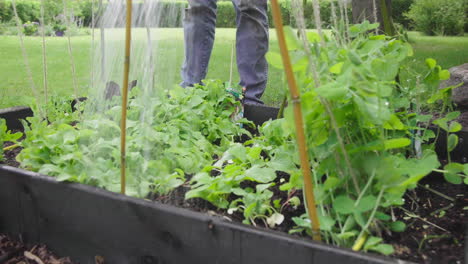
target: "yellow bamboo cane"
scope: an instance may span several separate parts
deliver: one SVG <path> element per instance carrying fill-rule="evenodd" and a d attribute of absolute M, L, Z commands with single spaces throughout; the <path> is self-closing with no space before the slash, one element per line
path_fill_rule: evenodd
<path fill-rule="evenodd" d="M 311 222 L 313 239 L 318 241 L 321 240 L 320 231 L 320 226 L 318 218 L 313 190 L 313 186 L 308 154 L 304 129 L 300 98 L 300 94 L 298 90 L 291 63 L 284 35 L 283 24 L 281 15 L 279 5 L 277 0 L 271 0 L 271 8 L 278 39 L 281 54 L 293 105 L 296 129 L 297 141 L 299 152 L 302 171 L 304 180 L 306 204 Z"/>
<path fill-rule="evenodd" d="M 123 82 L 122 103 L 121 131 L 121 193 L 125 195 L 126 183 L 126 121 L 127 115 L 128 93 L 128 86 L 130 63 L 131 34 L 132 10 L 132 0 L 126 0 L 127 7 L 126 11 L 126 32 L 125 47 L 124 70 Z"/>

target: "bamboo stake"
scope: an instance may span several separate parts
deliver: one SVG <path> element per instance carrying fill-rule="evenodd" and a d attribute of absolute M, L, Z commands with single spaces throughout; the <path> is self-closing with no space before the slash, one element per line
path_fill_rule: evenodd
<path fill-rule="evenodd" d="M 279 6 L 278 0 L 271 0 L 271 7 L 281 53 L 284 66 L 293 104 L 297 138 L 298 145 L 301 164 L 304 180 L 306 204 L 311 222 L 313 239 L 319 241 L 321 240 L 320 231 L 320 224 L 318 218 L 313 190 L 313 186 L 308 154 L 304 129 L 302 113 L 300 100 L 300 96 L 292 69 L 292 67 L 284 35 L 283 24 Z"/>
<path fill-rule="evenodd" d="M 126 0 L 127 5 L 126 14 L 126 29 L 125 50 L 124 73 L 123 82 L 122 105 L 121 131 L 121 193 L 125 195 L 126 183 L 126 127 L 128 92 L 128 85 L 130 64 L 131 38 L 132 7 L 132 0 Z"/>
<path fill-rule="evenodd" d="M 41 10 L 40 8 L 41 16 L 42 45 L 43 65 L 43 84 L 45 99 L 45 105 L 47 105 L 48 101 L 48 91 L 47 70 L 47 57 L 46 53 L 45 34 L 45 26 L 44 15 L 45 1 L 41 0 Z M 47 107 L 45 107 L 46 114 L 47 116 Z"/>

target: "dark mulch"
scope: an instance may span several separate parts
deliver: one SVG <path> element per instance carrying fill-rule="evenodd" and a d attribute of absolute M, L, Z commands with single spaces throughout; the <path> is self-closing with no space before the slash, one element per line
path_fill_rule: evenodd
<path fill-rule="evenodd" d="M 402 233 L 393 233 L 385 239 L 391 242 L 394 246 L 396 250 L 395 257 L 420 263 L 442 263 L 446 264 L 453 263 L 464 263 L 464 254 L 465 234 L 468 223 L 467 210 L 463 208 L 468 205 L 468 187 L 462 184 L 458 185 L 451 184 L 445 181 L 442 175 L 434 173 L 421 181 L 420 185 L 429 187 L 431 189 L 441 193 L 450 199 L 445 198 L 427 189 L 420 187 L 408 192 L 405 196 L 405 203 L 403 208 L 407 210 L 397 209 L 394 212 L 396 217 L 400 219 L 404 219 L 407 225 L 407 229 Z"/>
<path fill-rule="evenodd" d="M 28 246 L 18 241 L 15 241 L 6 236 L 7 235 L 0 234 L 0 263 L 5 264 L 15 264 L 19 263 L 24 264 L 73 264 L 69 257 L 61 258 L 55 255 L 50 251 L 49 251 L 45 245 L 36 245 Z"/>

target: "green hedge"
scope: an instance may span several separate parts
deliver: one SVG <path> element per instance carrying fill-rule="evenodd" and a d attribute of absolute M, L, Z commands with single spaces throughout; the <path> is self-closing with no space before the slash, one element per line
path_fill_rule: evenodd
<path fill-rule="evenodd" d="M 35 22 L 40 22 L 40 12 L 41 2 L 37 0 L 16 0 L 16 6 L 19 17 L 24 24 L 28 21 Z M 46 0 L 45 3 L 44 15 L 44 19 L 46 24 L 50 24 L 55 22 L 55 19 L 58 15 L 63 13 L 63 0 Z M 69 8 L 73 10 L 75 16 L 79 19 L 84 21 L 87 17 L 85 16 L 91 16 L 90 7 L 89 10 L 89 14 L 82 13 L 87 5 L 91 6 L 91 0 L 79 0 L 77 1 L 68 1 Z M 14 17 L 13 9 L 11 0 L 0 0 L 0 22 L 6 23 L 12 21 Z"/>
<path fill-rule="evenodd" d="M 464 0 L 415 0 L 406 16 L 413 21 L 416 29 L 430 35 L 463 35 L 466 28 L 467 20 L 466 22 L 467 15 L 466 17 L 467 6 Z"/>
<path fill-rule="evenodd" d="M 40 21 L 40 1 L 34 0 L 16 0 L 19 17 L 23 22 L 30 21 Z M 231 1 L 218 1 L 218 12 L 217 27 L 227 27 L 232 28 L 236 26 L 236 15 Z M 91 25 L 91 18 L 92 2 L 89 0 L 79 0 L 73 2 L 74 15 L 82 21 L 85 26 Z M 46 5 L 45 22 L 48 24 L 54 22 L 54 18 L 63 12 L 62 0 L 46 0 Z M 12 20 L 13 16 L 11 0 L 5 0 L 0 3 L 0 22 L 8 22 Z M 283 19 L 286 24 L 294 26 L 295 22 L 291 10 L 290 1 L 284 0 L 280 2 Z M 162 10 L 180 10 L 179 15 L 181 16 L 185 7 L 187 6 L 188 1 L 161 1 L 161 6 Z M 329 1 L 323 1 L 321 4 L 321 16 L 324 27 L 329 27 L 331 20 L 331 10 Z M 314 28 L 312 3 L 309 1 L 304 10 L 306 21 L 306 25 L 310 28 Z M 173 26 L 168 21 L 162 20 L 159 26 L 164 27 Z M 134 4 L 134 9 L 138 10 L 144 6 L 142 2 Z M 273 27 L 273 23 L 271 17 L 271 13 L 269 10 L 270 26 Z M 179 16 L 178 20 L 181 21 Z"/>

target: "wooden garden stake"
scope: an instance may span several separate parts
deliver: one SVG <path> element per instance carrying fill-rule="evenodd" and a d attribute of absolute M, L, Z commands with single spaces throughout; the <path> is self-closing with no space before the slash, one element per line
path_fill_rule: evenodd
<path fill-rule="evenodd" d="M 126 183 L 126 122 L 127 114 L 128 92 L 128 85 L 130 64 L 131 38 L 132 11 L 132 0 L 126 0 L 127 7 L 126 10 L 126 30 L 125 47 L 124 70 L 123 82 L 122 101 L 122 106 L 121 129 L 121 193 L 125 195 Z"/>
<path fill-rule="evenodd" d="M 303 172 L 305 191 L 306 204 L 312 227 L 312 235 L 314 240 L 319 241 L 321 240 L 320 231 L 320 224 L 318 218 L 313 190 L 313 186 L 308 154 L 304 129 L 300 98 L 300 94 L 297 87 L 296 81 L 294 76 L 285 38 L 282 19 L 278 2 L 278 0 L 271 0 L 271 8 L 278 39 L 282 59 L 288 83 L 293 105 L 296 129 L 297 140 L 299 151 L 302 172 Z"/>

